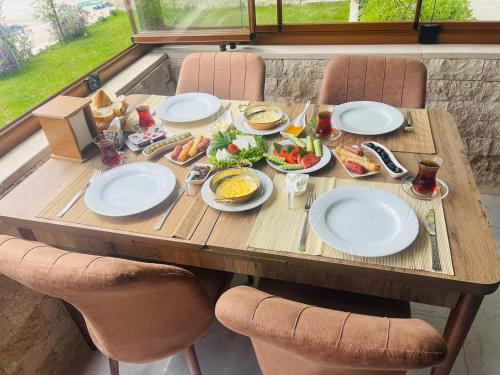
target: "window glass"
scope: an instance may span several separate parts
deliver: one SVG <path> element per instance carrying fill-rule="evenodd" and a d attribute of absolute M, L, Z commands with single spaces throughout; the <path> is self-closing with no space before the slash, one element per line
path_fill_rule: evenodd
<path fill-rule="evenodd" d="M 316 1 L 284 0 L 283 3 L 283 24 L 294 24 L 329 23 L 348 22 L 350 18 L 351 1 L 336 1 L 326 0 Z"/>
<path fill-rule="evenodd" d="M 183 31 L 187 29 L 212 28 L 222 28 L 226 27 L 247 29 L 249 24 L 248 7 L 247 0 L 133 0 L 132 6 L 135 23 L 139 32 L 163 30 L 174 30 Z"/>
<path fill-rule="evenodd" d="M 427 22 L 438 21 L 500 21 L 500 0 L 423 0 L 421 17 L 421 21 Z"/>
<path fill-rule="evenodd" d="M 274 0 L 255 0 L 256 14 L 256 21 L 257 25 L 277 25 L 277 2 Z"/>
<path fill-rule="evenodd" d="M 77 1 L 18 0 L 14 1 L 4 1 L 0 11 L 0 97 L 0 128 L 48 97 L 86 74 L 130 45 L 131 30 L 127 15 L 122 5 L 117 7 L 106 1 Z"/>

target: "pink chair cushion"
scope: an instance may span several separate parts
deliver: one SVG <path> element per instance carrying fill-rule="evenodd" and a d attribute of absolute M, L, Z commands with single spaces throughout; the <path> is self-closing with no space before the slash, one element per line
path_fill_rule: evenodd
<path fill-rule="evenodd" d="M 319 99 L 320 104 L 341 104 L 347 102 L 365 100 L 381 102 L 397 107 L 416 108 L 424 108 L 426 97 L 426 77 L 427 73 L 425 65 L 418 60 L 390 57 L 368 56 L 359 56 L 343 56 L 332 59 L 325 68 Z"/>
<path fill-rule="evenodd" d="M 264 85 L 265 65 L 263 59 L 258 55 L 249 53 L 227 52 L 203 52 L 188 55 L 183 62 L 178 80 L 176 93 L 199 92 L 208 93 L 223 99 L 259 101 L 264 101 Z"/>

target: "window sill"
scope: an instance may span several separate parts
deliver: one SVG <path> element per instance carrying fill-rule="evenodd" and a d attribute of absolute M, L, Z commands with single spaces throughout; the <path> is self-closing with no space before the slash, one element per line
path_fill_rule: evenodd
<path fill-rule="evenodd" d="M 352 54 L 398 56 L 417 58 L 475 58 L 496 59 L 500 58 L 500 50 L 499 45 L 457 44 L 421 45 L 402 44 L 398 45 L 287 45 L 239 45 L 236 50 L 238 52 L 248 52 L 260 54 L 264 59 L 277 59 L 285 57 L 288 59 L 320 59 L 331 58 L 340 55 Z M 174 46 L 165 46 L 160 48 L 171 58 L 182 58 L 193 52 L 214 51 L 218 51 L 218 46 L 210 45 L 178 45 Z"/>
<path fill-rule="evenodd" d="M 50 155 L 50 147 L 43 131 L 39 130 L 0 158 L 0 195 L 12 186 L 18 180 L 32 169 L 39 163 Z M 103 85 L 102 88 L 108 92 L 112 92 L 120 95 L 128 91 L 164 61 L 167 57 L 163 51 L 157 49 L 150 52 L 129 66 Z"/>

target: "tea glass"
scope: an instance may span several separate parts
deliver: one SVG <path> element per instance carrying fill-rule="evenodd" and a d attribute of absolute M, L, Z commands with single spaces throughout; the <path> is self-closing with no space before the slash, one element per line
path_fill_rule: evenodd
<path fill-rule="evenodd" d="M 421 157 L 418 161 L 419 170 L 417 176 L 413 179 L 412 184 L 412 189 L 416 194 L 429 197 L 435 195 L 438 187 L 437 185 L 436 176 L 439 170 L 443 164 L 443 160 L 436 156 L 424 156 L 426 157 Z"/>
<path fill-rule="evenodd" d="M 101 155 L 101 160 L 102 166 L 106 169 L 111 169 L 120 165 L 124 162 L 121 156 L 115 148 L 115 140 L 113 136 L 101 134 L 94 138 L 94 142 L 99 148 Z"/>
<path fill-rule="evenodd" d="M 139 118 L 139 126 L 145 131 L 150 127 L 154 125 L 155 125 L 155 121 L 150 112 L 150 109 L 148 105 L 142 105 L 135 108 L 138 114 Z"/>
<path fill-rule="evenodd" d="M 340 130 L 336 128 L 332 125 L 332 112 L 325 110 L 317 112 L 317 123 L 315 131 L 315 136 L 322 139 L 329 140 L 334 140 L 338 138 L 341 134 Z"/>

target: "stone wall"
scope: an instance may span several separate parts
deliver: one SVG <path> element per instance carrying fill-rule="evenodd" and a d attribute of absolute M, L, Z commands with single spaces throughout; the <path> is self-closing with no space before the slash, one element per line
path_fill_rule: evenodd
<path fill-rule="evenodd" d="M 422 60 L 428 68 L 427 107 L 447 110 L 454 115 L 476 178 L 481 190 L 486 193 L 500 194 L 500 60 L 478 59 L 459 59 L 427 58 Z M 279 59 L 271 58 L 266 60 L 266 76 L 265 99 L 271 101 L 294 102 L 310 99 L 316 101 L 321 84 L 324 66 L 329 59 Z M 137 93 L 149 93 L 171 95 L 175 93 L 176 82 L 183 58 L 171 58 L 130 91 Z"/>

